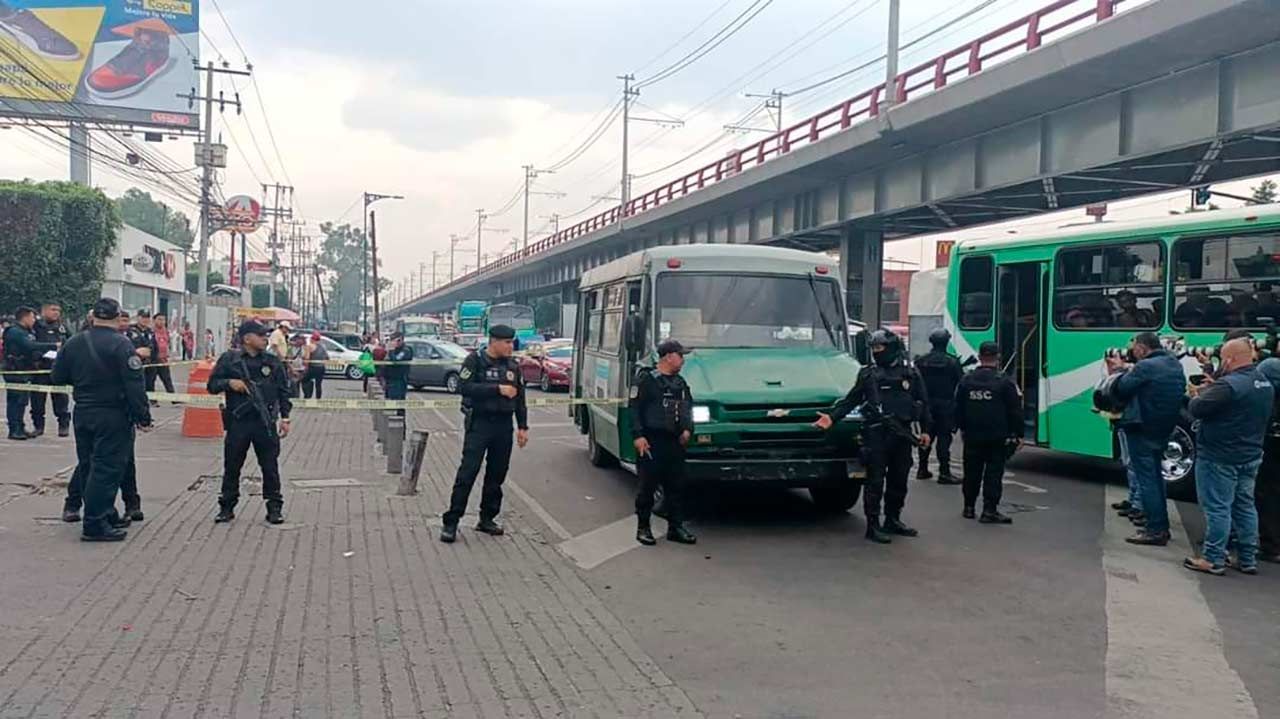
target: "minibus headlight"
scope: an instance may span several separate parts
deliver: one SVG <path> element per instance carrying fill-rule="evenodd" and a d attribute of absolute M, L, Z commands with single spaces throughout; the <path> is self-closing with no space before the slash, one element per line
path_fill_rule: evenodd
<path fill-rule="evenodd" d="M 699 405 L 695 405 L 692 409 L 692 417 L 694 424 L 711 422 L 711 415 L 709 406 Z"/>

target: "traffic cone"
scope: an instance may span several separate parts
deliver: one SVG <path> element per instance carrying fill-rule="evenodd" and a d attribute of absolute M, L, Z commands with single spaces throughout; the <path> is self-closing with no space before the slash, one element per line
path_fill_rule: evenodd
<path fill-rule="evenodd" d="M 200 407 L 188 405 L 184 409 L 182 431 L 183 437 L 204 438 L 220 438 L 223 434 L 223 428 L 220 409 L 215 407 Z M 188 379 L 188 393 L 195 395 L 208 395 L 207 382 L 211 375 L 214 364 L 213 360 L 204 360 L 197 364 L 192 370 Z"/>

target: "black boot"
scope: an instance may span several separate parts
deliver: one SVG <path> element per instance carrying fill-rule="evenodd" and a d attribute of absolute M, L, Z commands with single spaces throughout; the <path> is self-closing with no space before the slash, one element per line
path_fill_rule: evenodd
<path fill-rule="evenodd" d="M 928 468 L 928 454 L 923 452 L 918 453 L 919 464 L 916 476 L 917 480 L 926 480 L 934 477 L 933 473 Z M 940 466 L 940 471 L 944 471 L 945 468 Z"/>
<path fill-rule="evenodd" d="M 955 477 L 951 472 L 949 465 L 943 464 L 940 469 L 939 477 L 937 481 L 938 485 L 958 485 L 962 484 L 962 480 Z"/>
<path fill-rule="evenodd" d="M 266 516 L 266 521 L 271 524 L 282 524 L 284 520 L 281 507 L 275 506 L 268 506 Z"/>
<path fill-rule="evenodd" d="M 447 523 L 443 525 L 439 538 L 442 543 L 455 543 L 457 536 L 457 523 L 451 524 Z"/>
<path fill-rule="evenodd" d="M 967 519 L 971 519 L 975 518 L 976 514 L 975 509 L 973 506 L 966 505 L 963 510 L 962 516 Z"/>
<path fill-rule="evenodd" d="M 998 510 L 984 511 L 979 519 L 979 523 L 988 524 L 1012 524 L 1012 518 L 1002 514 Z"/>
<path fill-rule="evenodd" d="M 898 517 L 887 517 L 884 524 L 883 529 L 886 533 L 907 537 L 915 537 L 919 535 L 918 531 L 905 525 Z"/>
<path fill-rule="evenodd" d="M 140 503 L 126 503 L 125 510 L 125 516 L 133 521 L 140 522 L 144 520 L 145 516 L 140 507 Z"/>
<path fill-rule="evenodd" d="M 505 529 L 493 519 L 480 519 L 475 528 L 477 531 L 494 536 L 501 536 L 505 534 Z"/>
<path fill-rule="evenodd" d="M 656 540 L 653 536 L 649 522 L 643 520 L 639 522 L 636 534 L 636 539 L 639 544 L 646 546 L 652 546 L 656 545 Z"/>
<path fill-rule="evenodd" d="M 683 544 L 691 545 L 696 543 L 696 536 L 681 524 L 677 523 L 669 525 L 666 537 L 670 541 Z"/>
<path fill-rule="evenodd" d="M 73 506 L 64 504 L 64 508 L 62 514 L 62 521 L 69 523 L 81 522 L 80 508 Z"/>
<path fill-rule="evenodd" d="M 230 507 L 220 507 L 219 511 L 214 520 L 217 523 L 224 523 L 229 522 L 235 518 L 234 508 Z"/>
<path fill-rule="evenodd" d="M 59 420 L 58 425 L 58 429 L 57 436 L 63 438 L 68 437 L 70 433 L 70 422 L 67 420 Z"/>
<path fill-rule="evenodd" d="M 122 529 L 129 527 L 132 523 L 130 518 L 127 516 L 122 516 L 114 512 L 108 517 L 107 522 L 111 528 Z"/>
<path fill-rule="evenodd" d="M 867 517 L 866 522 L 867 525 L 865 534 L 865 538 L 870 541 L 881 544 L 888 544 L 892 542 L 892 538 L 882 530 L 878 517 Z"/>
<path fill-rule="evenodd" d="M 44 434 L 44 425 L 34 426 L 32 431 L 28 433 L 28 438 L 33 439 L 40 437 Z"/>
<path fill-rule="evenodd" d="M 122 541 L 126 538 L 127 534 L 125 530 L 107 526 L 99 529 L 82 533 L 81 541 L 90 542 L 113 542 Z"/>
<path fill-rule="evenodd" d="M 8 440 L 20 441 L 24 441 L 30 438 L 29 437 L 25 430 L 14 432 L 16 431 L 10 431 L 8 435 Z"/>

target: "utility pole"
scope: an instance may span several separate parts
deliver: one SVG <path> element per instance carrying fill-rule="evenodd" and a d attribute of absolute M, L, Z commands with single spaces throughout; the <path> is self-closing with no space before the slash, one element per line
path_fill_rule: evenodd
<path fill-rule="evenodd" d="M 553 230 L 553 235 L 559 233 L 560 227 L 560 215 L 557 213 L 553 213 L 548 216 L 542 216 L 541 219 L 546 219 L 551 222 Z"/>
<path fill-rule="evenodd" d="M 524 200 L 523 233 L 523 244 L 520 249 L 527 252 L 529 240 L 529 210 L 530 194 L 552 197 L 564 197 L 566 193 L 556 192 L 540 192 L 531 190 L 531 182 L 540 174 L 554 174 L 552 170 L 537 170 L 531 165 L 525 165 Z"/>
<path fill-rule="evenodd" d="M 430 290 L 435 291 L 437 279 L 436 269 L 437 259 L 439 254 L 439 250 L 432 250 L 432 270 Z"/>
<path fill-rule="evenodd" d="M 196 325 L 196 359 L 206 358 L 204 338 L 207 322 L 208 292 L 208 263 L 211 228 L 211 191 L 215 166 L 212 125 L 213 106 L 216 101 L 224 112 L 227 102 L 222 96 L 215 99 L 213 95 L 214 74 L 224 74 L 249 76 L 250 72 L 215 67 L 211 60 L 203 69 L 198 63 L 193 63 L 196 70 L 206 72 L 206 84 L 204 97 L 198 96 L 194 87 L 188 95 L 177 95 L 188 100 L 189 107 L 198 102 L 205 102 L 205 111 L 203 140 L 197 153 L 202 169 L 201 185 L 200 232 L 198 255 L 198 275 Z M 232 103 L 239 113 L 242 107 L 237 93 Z"/>
<path fill-rule="evenodd" d="M 385 199 L 393 199 L 402 200 L 404 196 L 396 195 L 386 195 L 367 192 L 362 192 L 362 199 L 363 205 L 362 214 L 364 226 L 362 240 L 362 257 L 361 294 L 361 311 L 362 331 L 367 334 L 369 328 L 367 311 L 369 295 L 369 288 L 368 284 L 369 272 L 369 206 L 378 201 Z M 375 283 L 375 301 L 376 299 L 376 281 Z"/>
<path fill-rule="evenodd" d="M 882 111 L 887 109 L 896 103 L 896 79 L 898 72 L 899 48 L 899 10 L 900 0 L 889 0 L 889 16 L 886 58 L 886 77 L 884 98 L 881 104 Z"/>
<path fill-rule="evenodd" d="M 482 252 L 481 254 L 484 221 L 487 217 L 483 209 L 477 209 L 477 231 L 476 235 L 477 245 L 477 272 L 482 266 Z"/>
<path fill-rule="evenodd" d="M 451 234 L 450 239 L 449 261 L 450 259 L 449 270 L 449 278 L 451 282 L 456 275 L 455 272 L 455 249 L 459 243 L 465 239 Z"/>
<path fill-rule="evenodd" d="M 268 306 L 275 307 L 276 303 L 275 288 L 277 276 L 279 272 L 279 250 L 284 249 L 284 243 L 279 234 L 279 221 L 281 217 L 292 219 L 292 195 L 294 187 L 274 183 L 272 184 L 263 184 L 263 216 L 273 218 L 273 227 L 271 232 L 270 245 L 271 252 L 270 261 L 271 265 L 268 292 Z M 274 189 L 275 201 L 273 206 L 268 207 L 266 200 L 269 189 Z M 284 208 L 281 204 L 281 192 L 288 194 L 290 208 Z"/>
<path fill-rule="evenodd" d="M 639 95 L 639 90 L 632 90 L 631 84 L 636 77 L 632 74 L 626 74 L 617 77 L 624 82 L 623 103 L 622 143 L 621 178 L 621 202 L 624 214 L 630 198 L 629 167 L 629 135 L 630 109 L 632 98 Z"/>
<path fill-rule="evenodd" d="M 374 313 L 374 326 L 375 336 L 380 337 L 380 304 L 378 288 L 379 286 L 377 249 L 376 236 L 376 219 L 374 211 L 370 211 L 368 216 L 369 230 L 369 239 L 372 250 L 372 262 Z"/>
<path fill-rule="evenodd" d="M 769 111 L 774 120 L 774 132 L 782 131 L 783 111 L 783 102 L 788 94 L 776 89 L 767 94 L 745 93 L 744 97 L 765 100 L 764 108 Z M 745 131 L 758 130 L 758 128 L 753 128 L 733 125 L 725 126 L 725 130 L 736 130 Z"/>

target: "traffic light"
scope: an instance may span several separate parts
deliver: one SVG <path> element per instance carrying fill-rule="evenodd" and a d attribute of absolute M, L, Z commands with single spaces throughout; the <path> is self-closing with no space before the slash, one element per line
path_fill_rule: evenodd
<path fill-rule="evenodd" d="M 1212 193 L 1209 186 L 1201 186 L 1193 189 L 1193 195 L 1192 206 L 1196 207 L 1210 203 Z"/>

